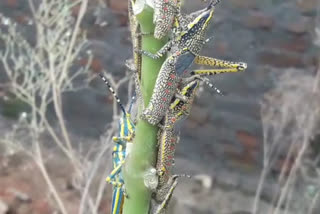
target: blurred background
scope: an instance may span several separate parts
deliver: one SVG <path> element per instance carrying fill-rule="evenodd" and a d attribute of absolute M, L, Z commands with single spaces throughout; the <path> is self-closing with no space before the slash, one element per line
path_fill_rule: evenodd
<path fill-rule="evenodd" d="M 318 134 L 320 97 L 317 71 L 319 62 L 320 31 L 320 0 L 223 0 L 216 8 L 213 24 L 208 33 L 213 39 L 202 51 L 203 55 L 234 61 L 242 61 L 248 63 L 248 69 L 241 73 L 216 75 L 210 78 L 218 88 L 227 94 L 226 96 L 213 95 L 205 85 L 196 100 L 190 116 L 182 127 L 181 141 L 177 148 L 175 172 L 190 174 L 192 179 L 181 179 L 170 207 L 170 213 L 221 214 L 276 214 L 280 213 L 313 214 L 320 213 L 320 151 Z M 111 170 L 111 139 L 117 128 L 117 109 L 112 97 L 96 74 L 105 71 L 118 92 L 123 103 L 127 103 L 132 93 L 133 82 L 124 62 L 132 56 L 132 47 L 127 14 L 127 0 L 89 0 L 87 9 L 79 4 L 62 6 L 54 1 L 0 0 L 0 188 L 0 214 L 99 213 L 110 213 L 111 187 L 103 181 Z M 194 0 L 184 0 L 183 12 L 188 13 L 205 7 L 206 3 Z M 75 77 L 72 85 L 65 75 L 67 70 Z"/>

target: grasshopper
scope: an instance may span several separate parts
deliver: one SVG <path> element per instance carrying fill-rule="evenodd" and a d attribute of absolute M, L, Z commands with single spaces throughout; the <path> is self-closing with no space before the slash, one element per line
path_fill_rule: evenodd
<path fill-rule="evenodd" d="M 154 3 L 154 12 L 153 21 L 155 25 L 154 36 L 155 38 L 160 39 L 166 36 L 169 32 L 170 31 L 174 21 L 176 15 L 180 14 L 181 1 L 179 0 L 155 0 Z"/>
<path fill-rule="evenodd" d="M 198 11 L 194 13 L 192 13 L 188 15 L 182 15 L 181 12 L 181 0 L 155 0 L 154 3 L 154 12 L 153 21 L 155 25 L 154 36 L 157 39 L 161 39 L 167 35 L 169 35 L 168 34 L 172 28 L 173 25 L 176 29 L 176 27 L 181 27 L 178 25 L 186 26 L 185 24 L 200 13 L 202 11 Z M 206 0 L 201 0 L 204 1 Z"/>
<path fill-rule="evenodd" d="M 158 75 L 150 102 L 142 114 L 142 118 L 146 120 L 153 125 L 157 125 L 163 118 L 168 108 L 173 97 L 174 96 L 182 98 L 179 94 L 178 86 L 183 79 L 191 74 L 185 70 L 194 62 L 197 64 L 218 67 L 217 69 L 205 70 L 194 70 L 191 75 L 202 75 L 215 74 L 227 72 L 235 72 L 244 71 L 247 67 L 246 63 L 241 62 L 237 63 L 201 56 L 199 54 L 202 48 L 207 41 L 205 35 L 213 15 L 215 6 L 219 1 L 212 0 L 207 8 L 201 11 L 201 13 L 188 24 L 187 27 L 166 44 L 155 54 L 142 50 L 136 50 L 136 51 L 154 59 L 157 59 L 164 56 L 169 50 L 169 56 L 163 64 Z"/>
<path fill-rule="evenodd" d="M 122 116 L 119 122 L 119 131 L 118 136 L 113 137 L 113 141 L 115 144 L 112 154 L 113 166 L 114 168 L 110 174 L 106 179 L 107 182 L 113 185 L 113 192 L 112 203 L 111 214 L 121 214 L 124 200 L 124 198 L 126 195 L 125 191 L 123 178 L 122 173 L 122 167 L 125 162 L 125 160 L 127 153 L 126 149 L 129 143 L 132 143 L 135 131 L 135 126 L 131 119 L 131 114 L 130 114 L 134 98 L 131 103 L 128 111 L 126 111 L 118 96 L 116 94 L 114 90 L 105 77 L 100 73 L 99 75 L 108 87 L 109 91 L 112 93 L 122 112 Z"/>
<path fill-rule="evenodd" d="M 171 103 L 169 109 L 168 109 L 164 118 L 164 124 L 160 126 L 160 130 L 158 140 L 158 145 L 159 145 L 157 162 L 156 169 L 158 176 L 158 184 L 155 195 L 154 200 L 153 206 L 157 207 L 154 213 L 156 214 L 165 213 L 166 209 L 174 190 L 178 183 L 178 178 L 185 175 L 171 175 L 171 169 L 174 163 L 174 159 L 175 149 L 179 141 L 180 127 L 183 121 L 190 113 L 190 111 L 200 85 L 200 81 L 203 81 L 216 91 L 218 94 L 222 95 L 221 91 L 212 85 L 207 78 L 198 77 L 182 86 L 181 94 L 186 97 L 186 101 L 181 100 L 177 98 Z"/>

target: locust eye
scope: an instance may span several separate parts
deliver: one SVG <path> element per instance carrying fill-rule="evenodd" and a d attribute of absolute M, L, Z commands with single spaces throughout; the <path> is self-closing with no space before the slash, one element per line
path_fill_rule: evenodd
<path fill-rule="evenodd" d="M 242 62 L 240 63 L 239 64 L 238 69 L 242 71 L 246 69 L 247 68 L 247 64 Z"/>

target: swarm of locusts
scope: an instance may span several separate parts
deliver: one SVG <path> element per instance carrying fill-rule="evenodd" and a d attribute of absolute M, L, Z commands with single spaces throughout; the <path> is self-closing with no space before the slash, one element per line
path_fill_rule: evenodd
<path fill-rule="evenodd" d="M 180 13 L 181 4 L 180 0 L 154 0 L 154 12 L 153 21 L 155 25 L 155 32 L 141 33 L 139 24 L 132 9 L 138 0 L 128 0 L 128 9 L 133 47 L 134 47 L 133 60 L 126 65 L 133 72 L 136 85 L 136 95 L 139 105 L 143 105 L 143 111 L 139 118 L 159 127 L 158 140 L 158 151 L 156 167 L 150 171 L 156 176 L 156 183 L 145 179 L 145 185 L 153 191 L 150 214 L 161 214 L 166 213 L 168 203 L 178 182 L 178 178 L 185 175 L 174 175 L 172 171 L 176 146 L 179 140 L 181 122 L 190 114 L 191 108 L 201 82 L 205 83 L 218 94 L 222 95 L 221 91 L 210 82 L 207 76 L 223 73 L 244 71 L 247 67 L 246 63 L 240 62 L 232 62 L 199 55 L 203 47 L 209 40 L 206 34 L 208 28 L 213 18 L 215 8 L 220 0 L 211 0 L 204 9 L 188 14 Z M 100 73 L 101 77 L 111 91 L 120 107 L 123 115 L 120 119 L 118 136 L 112 138 L 115 144 L 112 155 L 114 168 L 106 180 L 113 185 L 112 214 L 121 214 L 124 200 L 129 197 L 126 192 L 122 172 L 122 168 L 126 160 L 128 145 L 132 143 L 135 133 L 135 119 L 131 118 L 131 108 L 135 99 L 132 99 L 129 110 L 126 110 L 106 78 Z M 147 106 L 144 105 L 140 88 L 142 55 L 155 59 L 168 55 L 158 75 L 151 99 Z M 161 39 L 169 34 L 169 41 L 155 54 L 142 50 L 141 40 L 143 36 L 153 36 L 157 39 Z M 187 70 L 193 63 L 213 67 L 206 70 Z"/>

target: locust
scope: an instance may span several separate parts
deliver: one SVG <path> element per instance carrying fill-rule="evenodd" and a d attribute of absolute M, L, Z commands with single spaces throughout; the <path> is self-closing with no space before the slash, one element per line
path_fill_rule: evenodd
<path fill-rule="evenodd" d="M 171 29 L 172 26 L 175 19 L 175 16 L 179 14 L 180 13 L 181 1 L 179 0 L 155 0 L 154 3 L 154 12 L 153 21 L 155 25 L 154 36 L 157 39 L 161 39 L 167 35 Z"/>
<path fill-rule="evenodd" d="M 187 117 L 190 114 L 191 108 L 199 88 L 201 81 L 204 81 L 209 87 L 214 89 L 218 94 L 223 95 L 223 93 L 217 88 L 206 78 L 199 77 L 184 84 L 181 89 L 181 94 L 185 96 L 186 100 L 184 101 L 178 98 L 174 99 L 171 103 L 169 109 L 168 109 L 164 118 L 164 124 L 160 126 L 160 129 L 158 139 L 158 155 L 157 159 L 156 170 L 158 177 L 158 185 L 155 191 L 155 194 L 153 198 L 154 202 L 152 204 L 154 208 L 153 214 L 163 214 L 166 210 L 169 202 L 174 190 L 178 183 L 178 178 L 184 176 L 191 177 L 186 175 L 172 175 L 171 171 L 174 164 L 174 160 L 175 150 L 180 138 L 180 127 L 182 123 Z"/>
<path fill-rule="evenodd" d="M 191 75 L 198 76 L 210 75 L 228 72 L 235 72 L 244 71 L 247 67 L 246 63 L 240 62 L 232 62 L 198 55 L 205 43 L 208 41 L 205 37 L 208 27 L 213 17 L 214 10 L 215 6 L 219 1 L 212 0 L 208 6 L 203 10 L 188 24 L 186 28 L 176 35 L 155 54 L 142 50 L 136 50 L 136 52 L 143 54 L 154 59 L 157 59 L 164 56 L 169 51 L 169 55 L 163 64 L 158 75 L 150 102 L 143 112 L 141 118 L 153 125 L 157 125 L 163 118 L 169 106 L 171 101 L 174 96 L 184 99 L 178 89 L 179 84 L 186 78 Z M 193 62 L 202 65 L 208 65 L 214 67 L 219 67 L 208 70 L 196 70 L 192 71 L 192 74 L 186 70 Z"/>
<path fill-rule="evenodd" d="M 119 121 L 119 130 L 118 135 L 113 137 L 113 142 L 116 144 L 114 145 L 112 155 L 113 169 L 109 176 L 106 179 L 107 182 L 113 185 L 113 194 L 112 201 L 111 214 L 121 214 L 122 212 L 124 200 L 126 195 L 122 173 L 122 167 L 125 162 L 125 159 L 127 155 L 127 146 L 132 143 L 135 131 L 135 126 L 131 119 L 131 113 L 132 105 L 134 101 L 134 97 L 132 100 L 128 112 L 124 107 L 119 98 L 110 84 L 104 75 L 100 73 L 99 75 L 105 83 L 110 91 L 113 95 L 120 108 L 122 112 L 122 116 Z"/>

